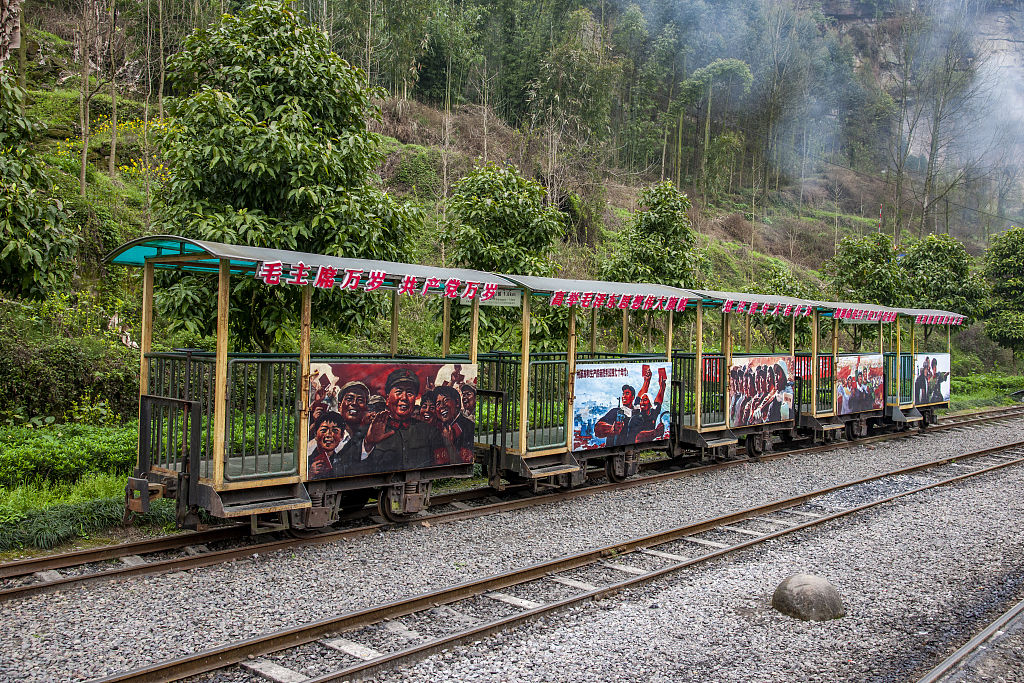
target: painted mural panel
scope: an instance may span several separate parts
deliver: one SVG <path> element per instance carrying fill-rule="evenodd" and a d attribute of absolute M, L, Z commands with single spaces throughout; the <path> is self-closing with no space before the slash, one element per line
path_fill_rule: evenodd
<path fill-rule="evenodd" d="M 427 468 L 452 464 L 464 464 L 473 462 L 474 422 L 476 397 L 477 367 L 469 364 L 413 363 L 339 363 L 311 363 L 309 430 L 307 447 L 309 479 L 319 479 Z"/>
<path fill-rule="evenodd" d="M 781 356 L 759 356 L 733 357 L 729 375 L 728 399 L 729 427 L 740 427 L 784 421 L 794 419 L 793 378 L 794 358 L 787 355 Z"/>
<path fill-rule="evenodd" d="M 916 405 L 926 405 L 950 401 L 951 382 L 950 377 L 950 353 L 933 353 L 931 354 L 916 354 L 915 359 L 914 382 L 914 401 Z"/>
<path fill-rule="evenodd" d="M 610 363 L 577 365 L 575 376 L 575 395 L 573 425 L 573 451 L 579 451 L 655 442 L 669 437 L 671 366 L 669 362 L 650 363 Z"/>
<path fill-rule="evenodd" d="M 884 406 L 884 377 L 883 356 L 879 354 L 839 356 L 837 360 L 835 390 L 837 414 L 844 415 L 875 410 L 881 410 Z"/>

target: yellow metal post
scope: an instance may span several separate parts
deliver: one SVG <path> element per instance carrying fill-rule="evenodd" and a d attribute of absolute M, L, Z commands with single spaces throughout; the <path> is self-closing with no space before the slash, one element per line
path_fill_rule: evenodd
<path fill-rule="evenodd" d="M 790 318 L 790 341 L 789 345 L 790 351 L 790 356 L 795 357 L 796 352 L 795 329 L 795 320 L 796 322 L 795 316 Z"/>
<path fill-rule="evenodd" d="M 523 292 L 522 311 L 522 326 L 520 382 L 519 393 L 519 452 L 525 456 L 527 449 L 528 405 L 528 389 L 530 354 L 530 308 L 531 290 L 527 289 Z"/>
<path fill-rule="evenodd" d="M 666 357 L 670 362 L 672 358 L 673 342 L 673 337 L 674 311 L 669 311 L 666 332 Z"/>
<path fill-rule="evenodd" d="M 221 259 L 219 263 L 217 309 L 217 323 L 215 369 L 214 459 L 214 487 L 223 485 L 226 454 L 227 382 L 228 350 L 228 321 L 230 297 L 230 264 L 228 260 Z"/>
<path fill-rule="evenodd" d="M 951 324 L 946 324 L 947 338 L 947 353 L 951 353 Z"/>
<path fill-rule="evenodd" d="M 722 328 L 722 352 L 725 357 L 725 372 L 728 373 L 730 371 L 732 362 L 732 342 L 731 319 L 731 313 L 723 313 Z"/>
<path fill-rule="evenodd" d="M 392 304 L 390 350 L 391 357 L 395 357 L 397 353 L 398 338 L 399 297 L 397 289 L 392 292 Z"/>
<path fill-rule="evenodd" d="M 154 280 L 154 265 L 147 261 L 144 267 L 142 301 L 140 348 L 140 397 L 148 392 L 148 382 L 149 376 L 146 355 L 151 351 L 152 337 L 153 292 Z"/>
<path fill-rule="evenodd" d="M 591 309 L 590 332 L 590 349 L 591 353 L 596 353 L 597 343 L 597 309 L 595 307 Z"/>
<path fill-rule="evenodd" d="M 751 317 L 749 314 L 745 316 L 745 351 L 748 355 L 751 351 Z"/>
<path fill-rule="evenodd" d="M 566 449 L 571 452 L 573 445 L 573 428 L 575 376 L 577 344 L 576 321 L 576 314 L 575 307 L 569 307 L 568 332 L 567 366 L 568 378 L 568 392 L 565 416 L 566 442 Z"/>
<path fill-rule="evenodd" d="M 703 373 L 703 367 L 702 363 L 703 357 L 703 305 L 702 301 L 698 301 L 696 311 L 696 324 L 695 373 L 694 400 L 695 422 L 695 428 L 699 431 L 701 427 L 701 405 Z"/>
<path fill-rule="evenodd" d="M 443 357 L 447 358 L 450 351 L 450 305 L 451 299 L 447 297 L 443 297 L 443 319 L 442 342 L 442 349 Z"/>
<path fill-rule="evenodd" d="M 472 315 L 470 333 L 469 352 L 471 364 L 476 364 L 478 355 L 478 343 L 479 322 L 480 302 L 479 297 L 474 297 L 472 304 Z"/>
<path fill-rule="evenodd" d="M 307 450 L 304 446 L 309 432 L 309 398 L 308 394 L 310 383 L 310 347 L 311 325 L 311 301 L 312 287 L 306 285 L 302 292 L 300 328 L 300 347 L 299 351 L 300 371 L 300 425 L 297 437 L 297 445 L 299 457 L 299 475 L 305 481 L 307 474 Z"/>
<path fill-rule="evenodd" d="M 812 327 L 811 353 L 812 357 L 811 380 L 811 394 L 810 399 L 812 416 L 817 414 L 817 404 L 816 399 L 817 395 L 818 375 L 819 313 L 818 311 L 814 311 L 811 322 Z"/>
<path fill-rule="evenodd" d="M 884 355 L 884 322 L 880 321 L 879 324 L 879 354 Z M 883 363 L 884 366 L 884 360 Z"/>
<path fill-rule="evenodd" d="M 832 361 L 833 385 L 834 390 L 838 369 L 837 365 L 838 349 L 838 342 L 839 320 L 833 316 L 832 333 Z M 833 404 L 832 413 L 836 412 L 836 404 L 838 397 L 837 391 L 833 390 Z"/>
<path fill-rule="evenodd" d="M 629 341 L 628 320 L 629 314 L 628 309 L 623 309 L 622 317 L 622 353 L 626 355 L 629 351 Z"/>
<path fill-rule="evenodd" d="M 900 391 L 901 356 L 901 325 L 898 315 L 895 324 L 895 377 L 894 381 L 896 400 L 896 405 L 900 405 L 901 398 Z"/>
<path fill-rule="evenodd" d="M 152 341 L 152 322 L 153 300 L 154 265 L 147 261 L 144 266 L 140 339 L 139 411 L 138 416 L 141 422 L 141 408 L 142 404 L 141 397 L 148 393 L 148 382 L 149 376 L 147 356 L 151 349 Z M 137 465 L 139 461 L 137 452 Z"/>

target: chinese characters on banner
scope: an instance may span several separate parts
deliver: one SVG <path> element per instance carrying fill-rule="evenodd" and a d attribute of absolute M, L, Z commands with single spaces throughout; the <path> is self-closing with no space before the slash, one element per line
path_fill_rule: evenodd
<path fill-rule="evenodd" d="M 595 308 L 642 310 L 684 311 L 689 301 L 687 298 L 648 295 L 610 294 L 595 292 L 579 292 L 558 290 L 553 292 L 549 301 L 550 305 L 556 307 L 567 307 L 578 306 L 582 308 Z"/>
<path fill-rule="evenodd" d="M 279 261 L 261 262 L 254 278 L 270 285 L 284 284 L 305 286 L 310 284 L 319 289 L 331 289 L 337 286 L 342 289 L 371 292 L 380 289 L 385 283 L 387 273 L 381 270 L 339 269 L 326 265 L 308 265 L 300 261 L 294 264 L 284 264 Z M 434 289 L 449 298 L 473 299 L 477 297 L 483 302 L 493 298 L 498 290 L 498 284 L 472 281 L 463 281 L 457 278 L 444 279 L 433 277 L 420 278 L 410 275 L 403 275 L 397 283 L 399 294 L 427 296 Z"/>
<path fill-rule="evenodd" d="M 765 316 L 769 315 L 787 317 L 802 317 L 812 315 L 813 307 L 809 305 L 802 305 L 785 304 L 778 302 L 773 303 L 726 300 L 723 304 L 722 313 L 745 313 L 749 315 L 758 314 Z"/>
<path fill-rule="evenodd" d="M 965 316 L 954 315 L 919 315 L 915 317 L 915 323 L 922 324 L 940 324 L 962 325 Z"/>

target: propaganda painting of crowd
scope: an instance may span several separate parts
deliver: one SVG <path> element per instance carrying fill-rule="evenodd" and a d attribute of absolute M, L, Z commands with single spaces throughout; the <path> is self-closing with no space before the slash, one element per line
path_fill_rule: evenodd
<path fill-rule="evenodd" d="M 787 356 L 734 357 L 730 369 L 728 395 L 729 427 L 739 427 L 784 421 L 794 417 L 793 394 L 793 359 Z"/>
<path fill-rule="evenodd" d="M 405 470 L 473 462 L 473 454 L 477 372 L 475 366 L 466 364 L 314 363 L 311 367 L 308 448 L 308 477 L 318 479 Z"/>
<path fill-rule="evenodd" d="M 651 363 L 589 364 L 577 366 L 575 376 L 575 394 L 573 424 L 573 450 L 578 451 L 651 442 L 668 438 L 670 401 L 671 363 Z"/>
<path fill-rule="evenodd" d="M 844 356 L 837 358 L 835 388 L 837 415 L 844 415 L 882 409 L 884 405 L 884 379 L 883 358 L 881 354 Z"/>
<path fill-rule="evenodd" d="M 917 354 L 915 360 L 915 372 L 914 389 L 915 405 L 925 405 L 950 401 L 951 382 L 950 377 L 950 353 L 937 353 L 935 354 Z"/>

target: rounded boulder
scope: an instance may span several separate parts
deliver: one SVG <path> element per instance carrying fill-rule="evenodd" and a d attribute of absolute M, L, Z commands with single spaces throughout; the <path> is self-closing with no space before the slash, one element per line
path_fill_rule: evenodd
<path fill-rule="evenodd" d="M 808 574 L 797 574 L 787 578 L 778 585 L 772 597 L 772 607 L 783 614 L 807 621 L 823 621 L 844 617 L 846 613 L 841 597 L 833 585 L 824 578 Z"/>

